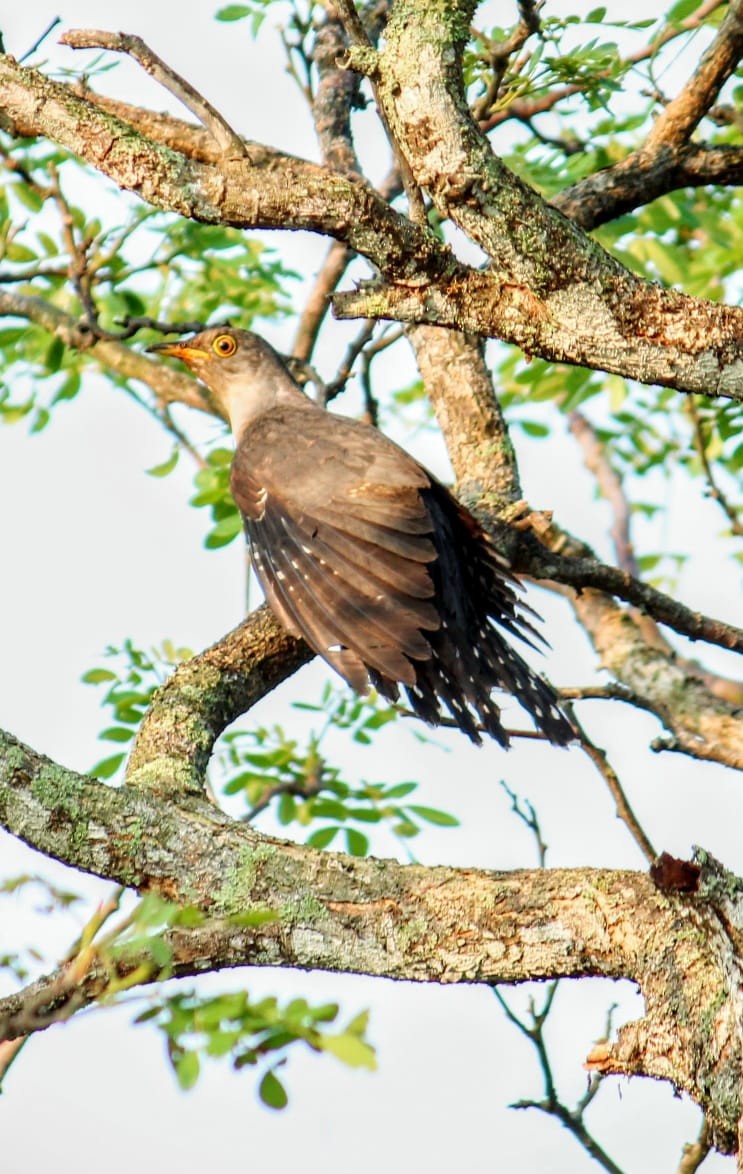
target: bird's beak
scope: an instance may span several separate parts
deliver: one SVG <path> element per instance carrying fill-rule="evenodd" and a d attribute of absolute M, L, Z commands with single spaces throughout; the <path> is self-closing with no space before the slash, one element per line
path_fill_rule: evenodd
<path fill-rule="evenodd" d="M 146 348 L 148 353 L 159 353 L 177 358 L 189 365 L 202 362 L 210 358 L 210 354 L 201 348 L 192 346 L 186 341 L 177 341 L 154 344 Z"/>

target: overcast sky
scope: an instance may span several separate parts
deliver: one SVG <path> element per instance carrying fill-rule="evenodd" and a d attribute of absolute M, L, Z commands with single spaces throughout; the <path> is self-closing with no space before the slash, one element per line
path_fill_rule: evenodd
<path fill-rule="evenodd" d="M 380 1065 L 377 1074 L 351 1072 L 330 1058 L 293 1054 L 284 1075 L 292 1102 L 282 1115 L 259 1106 L 253 1076 L 213 1064 L 190 1095 L 178 1092 L 156 1031 L 130 1027 L 135 1007 L 90 1013 L 34 1039 L 9 1075 L 0 1106 L 2 1174 L 27 1174 L 101 1166 L 111 1174 L 124 1174 L 137 1162 L 190 1174 L 217 1163 L 276 1174 L 302 1169 L 308 1174 L 371 1174 L 381 1168 L 429 1172 L 526 1170 L 576 1174 L 596 1168 L 553 1121 L 507 1110 L 509 1101 L 542 1093 L 534 1054 L 502 1016 L 489 990 L 386 983 L 340 976 L 241 971 L 208 979 L 212 987 L 339 1001 L 346 1019 L 368 1006 Z M 0 548 L 5 552 L 0 637 L 0 723 L 30 744 L 69 766 L 85 771 L 104 753 L 95 738 L 103 723 L 97 691 L 78 682 L 109 645 L 130 636 L 143 647 L 168 637 L 199 650 L 230 629 L 242 616 L 243 562 L 238 543 L 216 554 L 202 549 L 206 520 L 185 505 L 192 486 L 186 463 L 164 481 L 143 472 L 168 457 L 170 441 L 126 396 L 109 390 L 91 368 L 78 400 L 59 409 L 50 429 L 29 440 L 22 425 L 0 429 Z M 387 732 L 359 763 L 346 754 L 347 768 L 371 780 L 425 779 L 424 802 L 457 812 L 462 832 L 431 831 L 413 845 L 420 861 L 499 868 L 530 866 L 536 861 L 531 837 L 510 815 L 500 778 L 536 803 L 553 864 L 642 868 L 643 863 L 593 769 L 579 755 L 525 742 L 507 756 L 495 746 L 478 751 L 456 734 L 436 738 L 447 750 L 422 747 L 407 728 Z M 100 27 L 137 33 L 214 102 L 243 134 L 299 154 L 314 154 L 309 121 L 301 115 L 276 35 L 267 31 L 256 48 L 243 26 L 214 23 L 215 2 L 186 12 L 182 4 L 69 0 L 63 9 L 35 0 L 1 22 L 7 51 L 20 56 L 56 14 L 65 27 Z M 731 772 L 641 750 L 660 730 L 651 717 L 596 705 L 585 720 L 620 772 L 639 817 L 655 844 L 683 857 L 699 842 L 740 872 L 740 798 Z M 591 1110 L 589 1127 L 628 1174 L 674 1169 L 683 1142 L 697 1136 L 698 1110 L 660 1083 L 610 1081 Z M 545 446 L 525 443 L 521 457 L 526 496 L 611 557 L 605 538 L 607 514 L 569 439 Z M 642 1004 L 629 983 L 562 983 L 548 1034 L 562 1094 L 570 1104 L 584 1088 L 583 1057 L 603 1030 L 608 1003 L 619 1003 L 618 1020 L 639 1015 Z M 704 551 L 682 574 L 682 598 L 705 612 L 734 619 L 730 572 L 704 542 L 722 528 L 713 509 L 674 478 L 663 491 L 671 509 L 659 541 Z M 595 675 L 595 657 L 562 601 L 534 592 L 554 649 L 542 666 L 559 684 L 586 683 Z M 50 924 L 15 897 L 0 905 L 0 954 L 30 939 L 47 949 L 50 962 L 73 939 L 78 921 Z M 38 870 L 99 900 L 108 887 L 49 865 L 6 836 L 0 836 L 2 874 Z M 258 717 L 306 729 L 309 721 L 287 708 L 292 698 L 316 694 L 327 674 L 313 664 L 259 707 Z M 125 100 L 170 109 L 173 99 L 124 61 L 99 84 Z M 293 267 L 310 274 L 326 247 L 305 236 L 273 241 Z M 441 447 L 421 434 L 405 440 L 417 455 L 447 475 Z M 53 62 L 78 69 L 80 57 L 50 45 Z M 616 8 L 649 16 L 663 10 L 656 0 Z M 266 332 L 277 345 L 289 345 L 289 331 L 274 325 Z M 731 660 L 703 651 L 711 666 L 733 673 Z M 380 839 L 376 853 L 395 854 L 395 843 Z M 704 1171 L 730 1168 L 713 1156 Z M 338 350 L 352 327 L 337 327 Z M 521 1006 L 532 989 L 511 996 Z M 217 426 L 204 423 L 205 442 Z"/>

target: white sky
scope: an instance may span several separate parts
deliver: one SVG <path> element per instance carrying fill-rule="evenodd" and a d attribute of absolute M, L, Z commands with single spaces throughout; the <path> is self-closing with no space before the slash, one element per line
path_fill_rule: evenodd
<path fill-rule="evenodd" d="M 207 1164 L 241 1164 L 267 1174 L 393 1170 L 527 1170 L 574 1174 L 596 1168 L 554 1121 L 507 1110 L 508 1101 L 542 1094 L 534 1054 L 503 1018 L 488 990 L 397 984 L 334 976 L 245 971 L 210 979 L 212 987 L 339 1001 L 346 1019 L 368 1005 L 379 1073 L 353 1073 L 329 1058 L 293 1054 L 284 1075 L 292 1102 L 284 1114 L 272 1114 L 257 1103 L 252 1073 L 236 1076 L 213 1064 L 192 1094 L 179 1093 L 154 1030 L 130 1028 L 133 1008 L 90 1014 L 34 1039 L 9 1076 L 0 1107 L 2 1174 L 31 1174 L 103 1164 L 110 1174 L 122 1174 L 144 1155 L 151 1167 L 194 1174 Z M 219 637 L 242 617 L 243 565 L 238 544 L 215 554 L 203 551 L 204 518 L 184 506 L 192 487 L 186 462 L 163 482 L 142 473 L 169 453 L 169 441 L 127 398 L 110 392 L 91 369 L 80 398 L 60 408 L 49 430 L 29 440 L 22 426 L 0 429 L 0 543 L 5 553 L 0 631 L 0 723 L 67 766 L 86 770 L 103 752 L 95 737 L 102 724 L 98 692 L 78 684 L 82 672 L 101 661 L 104 646 L 130 635 L 143 647 L 169 636 L 198 650 Z M 502 868 L 532 865 L 535 852 L 528 833 L 510 817 L 498 780 L 503 778 L 537 805 L 553 865 L 643 867 L 639 854 L 614 814 L 602 783 L 580 756 L 526 743 L 505 756 L 496 746 L 478 752 L 458 736 L 441 735 L 447 755 L 424 749 L 404 730 L 391 732 L 351 768 L 371 779 L 426 779 L 421 801 L 458 812 L 462 832 L 431 832 L 413 845 L 421 861 Z M 125 14 L 109 0 L 69 0 L 62 14 L 65 27 L 121 28 L 138 34 L 223 110 L 241 132 L 299 154 L 314 153 L 309 121 L 300 114 L 275 35 L 266 32 L 256 49 L 241 26 L 213 23 L 214 2 L 185 13 L 182 4 L 129 2 Z M 740 798 L 731 772 L 641 750 L 660 730 L 651 718 L 597 705 L 584 718 L 619 770 L 639 817 L 657 846 L 683 856 L 698 842 L 740 871 Z M 634 1174 L 675 1168 L 682 1143 L 697 1135 L 699 1112 L 661 1083 L 613 1081 L 602 1091 L 588 1118 L 589 1128 L 620 1165 Z M 527 496 L 612 557 L 604 539 L 607 515 L 568 440 L 544 446 L 523 445 L 522 469 Z M 639 1014 L 640 1003 L 629 984 L 563 984 L 548 1031 L 560 1089 L 569 1104 L 584 1088 L 583 1057 L 603 1029 L 607 1004 L 618 1000 L 622 1019 Z M 722 526 L 710 503 L 701 505 L 676 478 L 668 491 L 672 511 L 665 534 L 670 550 L 687 545 L 705 552 L 683 572 L 683 599 L 712 614 L 733 618 L 729 566 L 715 563 L 703 540 Z M 562 604 L 540 592 L 536 600 L 555 650 L 544 667 L 557 682 L 578 684 L 591 678 L 596 660 Z M 34 919 L 21 899 L 2 902 L 0 954 L 32 936 L 54 957 L 75 934 L 74 921 L 56 927 Z M 2 18 L 6 49 L 20 55 L 59 10 L 44 0 Z M 163 110 L 172 101 L 131 64 L 124 62 L 104 78 L 107 91 Z M 317 690 L 326 675 L 314 665 L 260 706 L 260 718 L 302 724 L 286 702 Z M 6 836 L 0 838 L 2 874 L 35 870 L 62 875 Z M 290 264 L 310 272 L 326 246 L 298 236 L 279 241 Z M 416 454 L 444 470 L 441 449 L 422 436 L 409 442 Z M 67 873 L 66 883 L 100 897 L 106 886 Z M 55 62 L 79 68 L 79 56 L 50 47 Z M 652 0 L 620 9 L 651 15 L 662 9 Z M 720 653 L 708 662 L 732 673 L 732 664 Z M 711 1157 L 704 1171 L 728 1168 L 721 1158 Z M 286 344 L 289 336 L 272 326 L 272 341 Z M 338 340 L 354 329 L 338 326 Z"/>

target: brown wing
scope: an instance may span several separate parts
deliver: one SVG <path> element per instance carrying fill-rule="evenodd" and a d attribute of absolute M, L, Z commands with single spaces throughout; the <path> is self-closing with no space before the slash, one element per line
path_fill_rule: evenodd
<path fill-rule="evenodd" d="M 434 588 L 428 566 L 436 557 L 431 520 L 421 493 L 431 482 L 419 465 L 380 434 L 364 426 L 305 405 L 274 410 L 259 419 L 243 435 L 235 455 L 231 481 L 233 495 L 245 519 L 257 573 L 269 601 L 282 623 L 292 632 L 301 636 L 357 690 L 368 684 L 366 666 L 390 680 L 414 685 L 417 673 L 410 660 L 430 659 L 431 647 L 422 632 L 436 630 L 440 621 L 433 602 Z"/>

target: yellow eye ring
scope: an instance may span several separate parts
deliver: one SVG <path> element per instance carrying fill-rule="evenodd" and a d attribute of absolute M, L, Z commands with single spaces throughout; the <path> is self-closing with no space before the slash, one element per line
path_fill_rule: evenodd
<path fill-rule="evenodd" d="M 221 334 L 214 339 L 212 345 L 213 351 L 220 357 L 226 358 L 232 356 L 235 352 L 237 348 L 237 344 L 233 337 L 227 334 Z"/>

